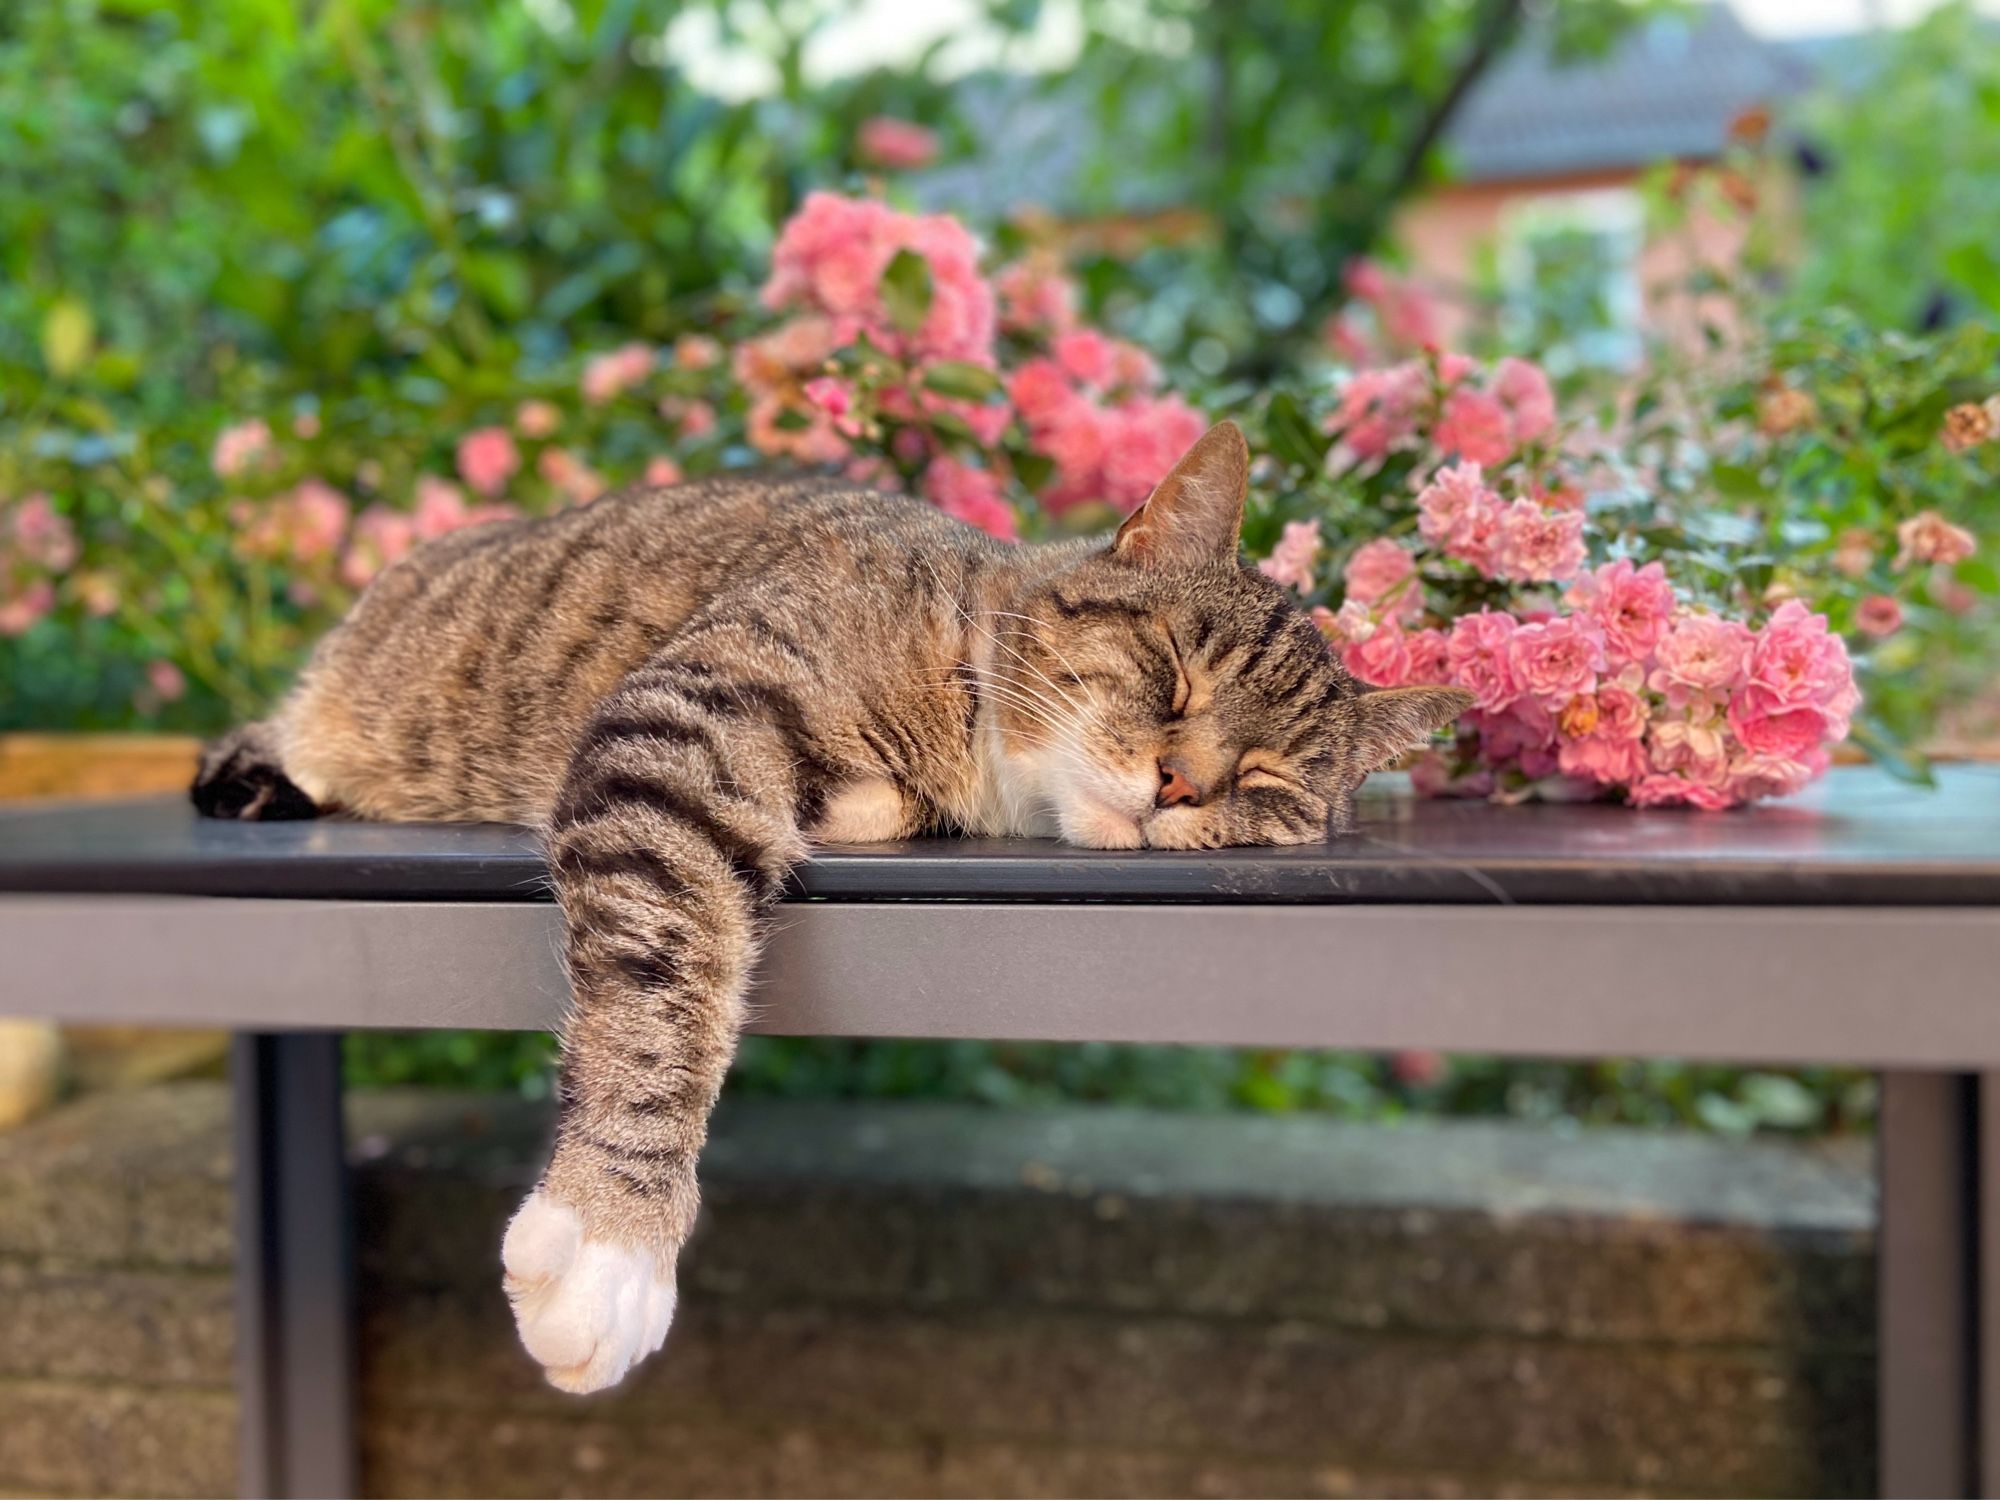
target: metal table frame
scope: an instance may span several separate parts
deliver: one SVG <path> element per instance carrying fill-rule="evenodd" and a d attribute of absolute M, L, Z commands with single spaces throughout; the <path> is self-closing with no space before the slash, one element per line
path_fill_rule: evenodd
<path fill-rule="evenodd" d="M 1960 887 L 1927 867 L 1920 905 L 1848 895 L 1843 906 L 1781 904 L 1782 883 L 1742 905 L 1725 890 L 1671 887 L 1656 905 L 1512 903 L 1505 877 L 1454 867 L 1489 903 L 1447 899 L 1349 904 L 1354 887 L 1314 900 L 1084 898 L 1088 872 L 1035 876 L 1079 887 L 1001 900 L 861 899 L 860 889 L 905 893 L 909 864 L 891 856 L 855 891 L 781 906 L 753 999 L 758 1031 L 794 1034 L 1437 1049 L 1531 1056 L 1661 1056 L 1736 1062 L 1841 1063 L 1883 1070 L 1879 1263 L 1881 1489 L 1891 1495 L 2000 1495 L 2000 1194 L 1979 1191 L 2000 1161 L 2000 1005 L 1990 1004 L 2000 967 L 2000 840 Z M 353 1275 L 340 1116 L 339 1041 L 345 1029 L 427 1026 L 520 1029 L 551 1025 L 564 999 L 555 909 L 509 874 L 507 900 L 274 897 L 187 894 L 124 873 L 105 881 L 10 857 L 0 828 L 0 1008 L 74 1021 L 214 1025 L 235 1031 L 243 1493 L 253 1496 L 355 1493 Z M 1671 957 L 1634 968 L 1633 954 Z M 1934 904 L 1965 889 L 1968 904 Z"/>

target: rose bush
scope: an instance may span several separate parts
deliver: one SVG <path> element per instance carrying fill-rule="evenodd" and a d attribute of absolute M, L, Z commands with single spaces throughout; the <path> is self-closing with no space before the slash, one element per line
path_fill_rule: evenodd
<path fill-rule="evenodd" d="M 1335 380 L 1196 401 L 1169 389 L 1153 358 L 1083 319 L 1078 292 L 1046 250 L 990 266 L 963 224 L 868 198 L 812 193 L 779 235 L 756 307 L 663 344 L 629 340 L 544 373 L 328 394 L 249 390 L 242 408 L 194 433 L 169 427 L 126 437 L 15 425 L 0 445 L 1 650 L 68 652 L 114 623 L 136 645 L 106 662 L 137 713 L 202 727 L 259 710 L 316 633 L 378 572 L 423 540 L 492 518 L 590 502 L 614 483 L 664 482 L 764 459 L 812 464 L 919 497 L 1002 538 L 1095 527 L 1136 506 L 1214 414 L 1239 415 L 1261 456 L 1246 539 L 1266 571 L 1313 607 L 1351 671 L 1375 685 L 1455 681 L 1479 700 L 1452 744 L 1415 764 L 1420 790 L 1501 797 L 1613 795 L 1634 805 L 1718 807 L 1795 790 L 1824 768 L 1860 708 L 1854 662 L 1892 661 L 1995 585 L 1964 501 L 1995 474 L 1994 339 L 1959 334 L 1937 382 L 1914 390 L 1890 427 L 1867 415 L 1901 388 L 1853 392 L 1853 342 L 1837 364 L 1809 330 L 1772 343 L 1753 395 L 1728 384 L 1673 398 L 1647 388 L 1611 417 L 1567 412 L 1535 363 L 1407 347 L 1435 325 L 1404 282 L 1363 264 L 1348 283 L 1376 315 L 1344 314 L 1335 333 L 1353 367 Z"/>

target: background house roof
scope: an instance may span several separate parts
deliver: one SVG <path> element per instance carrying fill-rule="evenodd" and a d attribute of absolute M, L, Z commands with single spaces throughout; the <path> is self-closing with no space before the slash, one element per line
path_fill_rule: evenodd
<path fill-rule="evenodd" d="M 1445 134 L 1454 177 L 1464 182 L 1523 179 L 1646 165 L 1664 158 L 1704 158 L 1722 150 L 1731 120 L 1753 105 L 1771 103 L 1804 87 L 1813 73 L 1802 55 L 1754 36 L 1727 4 L 1718 3 L 1644 23 L 1627 33 L 1602 57 L 1563 62 L 1553 57 L 1546 31 L 1536 30 L 1500 59 L 1467 97 Z"/>

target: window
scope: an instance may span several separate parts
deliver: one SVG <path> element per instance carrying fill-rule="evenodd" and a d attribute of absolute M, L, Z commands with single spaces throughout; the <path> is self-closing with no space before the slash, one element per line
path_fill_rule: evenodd
<path fill-rule="evenodd" d="M 1638 262 L 1643 236 L 1643 211 L 1635 193 L 1624 190 L 1607 190 L 1531 199 L 1513 206 L 1503 215 L 1498 255 L 1503 335 L 1508 347 L 1534 352 L 1555 375 L 1586 369 L 1628 369 L 1639 361 L 1641 301 Z"/>

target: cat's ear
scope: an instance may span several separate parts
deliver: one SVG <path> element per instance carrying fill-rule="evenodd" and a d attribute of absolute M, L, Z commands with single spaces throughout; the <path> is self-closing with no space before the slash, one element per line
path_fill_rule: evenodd
<path fill-rule="evenodd" d="M 1113 555 L 1146 566 L 1164 568 L 1186 568 L 1236 561 L 1248 483 L 1249 452 L 1243 433 L 1235 423 L 1225 420 L 1211 427 L 1176 464 L 1141 507 L 1120 526 L 1113 544 Z"/>
<path fill-rule="evenodd" d="M 1416 686 L 1370 690 L 1340 703 L 1338 711 L 1345 715 L 1355 744 L 1356 769 L 1363 775 L 1392 763 L 1408 751 L 1424 745 L 1432 735 L 1474 705 L 1473 695 L 1461 689 L 1441 686 Z"/>

